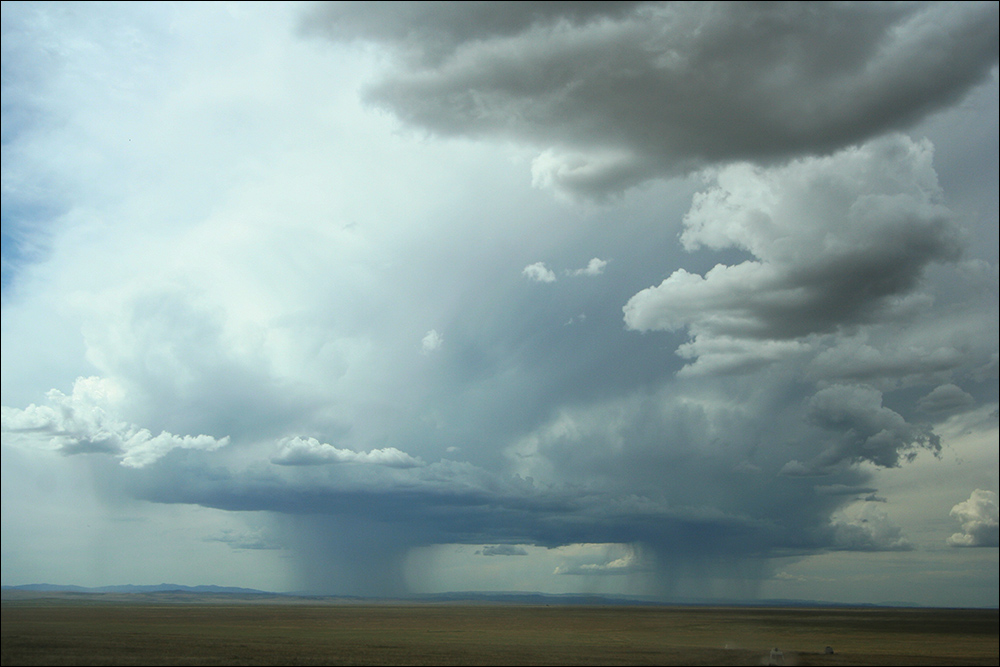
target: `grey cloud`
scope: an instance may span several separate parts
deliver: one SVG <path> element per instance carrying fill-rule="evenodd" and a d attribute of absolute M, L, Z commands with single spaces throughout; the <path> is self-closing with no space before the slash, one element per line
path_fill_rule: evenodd
<path fill-rule="evenodd" d="M 287 334 L 288 327 L 270 326 L 266 337 L 261 326 L 239 321 L 238 305 L 224 304 L 207 297 L 206 291 L 189 280 L 158 281 L 142 279 L 123 287 L 115 285 L 93 295 L 82 330 L 89 360 L 106 377 L 121 385 L 130 419 L 154 430 L 189 431 L 196 429 L 227 434 L 235 439 L 285 435 L 273 430 L 276 424 L 292 420 L 316 406 L 316 394 L 307 395 L 300 379 L 283 377 L 276 369 L 273 352 L 266 348 L 266 340 Z M 316 366 L 324 362 L 323 355 L 313 351 L 311 362 Z M 163 251 L 181 252 L 174 247 Z"/>
<path fill-rule="evenodd" d="M 989 360 L 976 370 L 974 376 L 977 380 L 982 381 L 989 379 L 996 379 L 1000 373 L 1000 353 L 994 351 Z"/>
<path fill-rule="evenodd" d="M 842 484 L 833 484 L 831 485 L 818 485 L 815 487 L 817 493 L 825 495 L 833 495 L 854 496 L 862 494 L 870 494 L 874 493 L 878 490 L 870 487 L 858 486 L 850 486 Z"/>
<path fill-rule="evenodd" d="M 525 556 L 529 553 L 522 547 L 511 545 L 493 545 L 487 546 L 476 552 L 477 555 L 490 556 Z"/>
<path fill-rule="evenodd" d="M 703 276 L 679 269 L 660 284 L 636 293 L 623 308 L 626 326 L 641 331 L 687 329 L 692 339 L 678 353 L 694 360 L 690 370 L 702 372 L 759 365 L 807 351 L 799 342 L 811 335 L 837 332 L 846 327 L 898 320 L 920 309 L 928 301 L 914 290 L 928 264 L 957 259 L 959 231 L 950 212 L 941 203 L 930 145 L 895 135 L 824 158 L 807 158 L 773 170 L 735 164 L 719 171 L 715 186 L 697 195 L 687 216 L 681 240 L 689 250 L 734 248 L 750 252 L 755 258 L 735 265 L 718 264 Z"/>
<path fill-rule="evenodd" d="M 858 513 L 836 517 L 829 525 L 833 535 L 834 549 L 853 551 L 908 551 L 913 549 L 913 545 L 902 535 L 901 529 L 890 521 L 885 513 L 867 502 Z"/>
<path fill-rule="evenodd" d="M 830 515 L 847 496 L 816 489 L 810 481 L 779 475 L 783 454 L 761 444 L 795 427 L 812 428 L 790 402 L 783 417 L 762 400 L 761 386 L 753 389 L 754 403 L 732 397 L 734 382 L 698 379 L 680 391 L 668 384 L 659 393 L 585 402 L 575 408 L 565 407 L 510 446 L 507 466 L 440 459 L 428 463 L 394 446 L 357 451 L 298 436 L 270 443 L 239 440 L 236 445 L 213 451 L 179 450 L 117 479 L 133 497 L 157 502 L 192 504 L 229 511 L 272 513 L 276 521 L 266 530 L 270 543 L 286 545 L 308 590 L 390 596 L 406 592 L 402 568 L 410 547 L 442 543 L 495 544 L 499 550 L 526 544 L 553 547 L 577 543 L 634 545 L 636 560 L 618 562 L 620 554 L 600 562 L 566 563 L 562 572 L 595 575 L 642 571 L 669 597 L 673 577 L 723 575 L 733 567 L 732 560 L 837 548 L 869 548 L 854 528 L 827 529 Z M 830 489 L 865 490 L 864 476 L 850 469 L 828 475 Z M 230 544 L 251 549 L 253 541 L 232 537 Z M 772 400 L 787 404 L 780 392 Z"/>
<path fill-rule="evenodd" d="M 703 487 L 700 495 L 689 494 L 691 488 L 652 487 L 644 480 L 623 486 L 596 479 L 582 485 L 566 481 L 538 481 L 496 473 L 467 463 L 444 460 L 418 467 L 392 468 L 380 465 L 268 466 L 255 463 L 241 470 L 220 466 L 212 453 L 188 452 L 162 461 L 158 466 L 135 471 L 125 482 L 135 496 L 156 502 L 194 504 L 230 511 L 266 511 L 282 516 L 275 538 L 305 560 L 303 573 L 311 590 L 347 590 L 367 594 L 398 594 L 401 577 L 388 572 L 399 568 L 409 547 L 443 543 L 499 543 L 493 555 L 509 552 L 511 545 L 530 544 L 551 547 L 577 543 L 632 544 L 645 555 L 640 561 L 617 562 L 618 557 L 580 569 L 580 574 L 610 574 L 637 569 L 652 570 L 659 561 L 677 569 L 692 568 L 696 560 L 813 550 L 833 546 L 831 533 L 816 530 L 840 501 L 813 494 L 811 487 L 788 479 L 775 488 L 768 474 L 751 485 L 772 489 L 765 497 L 752 500 L 756 491 L 733 486 L 722 500 L 712 488 Z M 376 552 L 385 559 L 376 588 L 366 588 L 349 576 L 373 576 L 374 568 L 352 568 L 349 564 Z M 681 467 L 672 479 L 701 477 L 713 467 L 683 456 L 674 463 Z M 324 548 L 329 567 L 351 573 L 327 582 L 323 573 L 307 570 Z M 731 467 L 729 461 L 720 461 L 715 473 Z M 664 496 L 664 490 L 670 493 L 685 504 Z"/>
<path fill-rule="evenodd" d="M 535 166 L 535 181 L 600 197 L 646 180 L 732 160 L 777 160 L 807 153 L 825 153 L 907 125 L 957 99 L 985 78 L 998 56 L 997 6 L 993 3 L 954 4 L 678 3 L 603 4 L 511 3 L 451 7 L 430 3 L 389 3 L 385 5 L 334 5 L 312 11 L 303 25 L 336 39 L 360 38 L 396 47 L 400 61 L 367 94 L 369 100 L 392 111 L 407 124 L 445 135 L 510 137 L 546 148 Z"/>
<path fill-rule="evenodd" d="M 941 449 L 940 438 L 926 425 L 908 423 L 897 413 L 883 406 L 881 393 L 871 387 L 836 385 L 819 390 L 809 401 L 809 417 L 816 424 L 837 434 L 813 465 L 817 470 L 845 462 L 866 461 L 883 467 L 897 467 L 901 460 L 912 460 L 921 448 L 937 454 Z"/>
<path fill-rule="evenodd" d="M 972 360 L 969 351 L 972 346 L 964 346 L 964 350 L 937 339 L 909 341 L 906 333 L 896 336 L 894 340 L 880 341 L 877 346 L 856 338 L 843 340 L 817 354 L 811 361 L 808 371 L 812 376 L 833 381 L 854 381 L 874 384 L 888 378 L 891 384 L 900 379 L 944 376 Z"/>
<path fill-rule="evenodd" d="M 954 547 L 995 547 L 1000 546 L 1000 512 L 998 508 L 997 493 L 987 490 L 977 489 L 972 492 L 969 499 L 955 505 L 949 513 L 962 522 L 962 532 L 954 534 L 948 538 L 947 543 Z"/>
<path fill-rule="evenodd" d="M 919 410 L 930 413 L 948 413 L 960 411 L 974 406 L 975 401 L 972 396 L 955 385 L 951 383 L 939 386 L 918 401 Z"/>
<path fill-rule="evenodd" d="M 690 546 L 721 540 L 736 551 L 758 548 L 767 551 L 779 542 L 786 548 L 811 544 L 816 525 L 822 524 L 847 495 L 875 491 L 860 482 L 864 477 L 846 466 L 823 470 L 828 487 L 818 489 L 808 480 L 782 474 L 789 453 L 809 452 L 813 443 L 821 442 L 830 435 L 800 412 L 800 403 L 772 385 L 766 391 L 752 381 L 740 388 L 736 382 L 725 382 L 727 391 L 701 380 L 675 384 L 659 393 L 643 394 L 559 410 L 549 421 L 512 444 L 507 451 L 515 470 L 540 482 L 572 486 L 576 480 L 585 480 L 596 489 L 608 489 L 632 498 L 633 523 L 642 523 L 640 508 L 665 512 L 676 521 L 683 515 L 691 532 Z M 646 544 L 684 552 L 684 540 L 676 533 L 671 543 L 651 529 L 643 538 Z M 724 539 L 713 531 L 722 524 L 731 526 L 731 535 Z M 756 418 L 756 414 L 769 415 L 767 425 Z M 774 445 L 794 440 L 793 449 Z M 743 545 L 731 544 L 729 540 L 746 540 Z M 770 391 L 776 391 L 769 400 L 761 400 Z M 809 473 L 818 474 L 815 465 Z"/>
<path fill-rule="evenodd" d="M 397 43 L 411 55 L 435 65 L 465 43 L 513 36 L 534 26 L 548 26 L 564 22 L 570 25 L 579 25 L 594 20 L 620 17 L 641 3 L 637 2 L 467 2 L 459 3 L 437 2 L 351 2 L 347 3 L 319 3 L 306 12 L 300 26 L 304 34 L 322 34 L 335 39 L 359 39 Z"/>
<path fill-rule="evenodd" d="M 282 545 L 277 543 L 260 530 L 250 531 L 236 531 L 229 529 L 221 531 L 217 534 L 206 539 L 209 541 L 221 542 L 228 545 L 234 549 L 245 550 L 280 550 L 286 548 Z"/>

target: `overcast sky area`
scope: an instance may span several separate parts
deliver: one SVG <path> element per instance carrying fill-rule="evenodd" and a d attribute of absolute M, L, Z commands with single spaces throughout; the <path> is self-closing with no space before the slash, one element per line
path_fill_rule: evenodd
<path fill-rule="evenodd" d="M 998 603 L 998 3 L 445 3 L 2 3 L 2 584 L 223 584 L 279 591 L 386 596 L 470 590 L 643 595 L 663 600 L 770 598 L 995 607 Z"/>

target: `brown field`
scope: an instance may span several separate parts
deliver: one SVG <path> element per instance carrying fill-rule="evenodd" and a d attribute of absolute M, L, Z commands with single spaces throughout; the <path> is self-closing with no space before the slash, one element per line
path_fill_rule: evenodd
<path fill-rule="evenodd" d="M 539 665 L 758 665 L 767 664 L 771 648 L 781 648 L 785 665 L 998 665 L 998 610 L 735 608 L 630 606 L 525 606 L 502 604 L 360 604 L 280 601 L 205 601 L 161 596 L 153 604 L 148 596 L 6 596 L 2 606 L 2 665 L 233 665 L 290 664 L 473 665 L 504 664 Z M 826 645 L 835 649 L 832 655 L 823 654 Z"/>

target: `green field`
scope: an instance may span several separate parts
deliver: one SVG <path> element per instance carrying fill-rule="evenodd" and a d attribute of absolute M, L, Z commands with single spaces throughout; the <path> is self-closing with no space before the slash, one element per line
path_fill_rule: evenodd
<path fill-rule="evenodd" d="M 561 664 L 622 665 L 626 664 L 767 665 L 771 648 L 780 648 L 786 665 L 998 665 L 998 610 L 734 608 L 631 606 L 525 606 L 501 604 L 361 604 L 281 601 L 194 601 L 190 598 L 161 596 L 152 604 L 149 596 L 65 595 L 4 600 L 2 608 L 2 665 L 246 664 L 379 664 L 388 665 Z"/>

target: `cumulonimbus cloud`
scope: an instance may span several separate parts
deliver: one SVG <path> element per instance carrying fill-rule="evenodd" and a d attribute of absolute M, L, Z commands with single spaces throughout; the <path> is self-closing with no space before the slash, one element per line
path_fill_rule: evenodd
<path fill-rule="evenodd" d="M 610 544 L 639 546 L 566 560 L 560 573 L 584 576 L 643 572 L 729 574 L 730 564 L 819 551 L 904 549 L 908 542 L 881 514 L 830 515 L 855 497 L 879 500 L 869 471 L 941 447 L 930 428 L 913 422 L 906 401 L 939 386 L 920 404 L 935 417 L 966 399 L 946 384 L 993 396 L 953 369 L 969 355 L 953 320 L 922 337 L 927 269 L 956 256 L 955 224 L 938 190 L 929 143 L 876 134 L 903 127 L 961 97 L 996 62 L 994 4 L 404 3 L 310 5 L 308 24 L 339 39 L 367 38 L 390 48 L 366 51 L 277 48 L 274 18 L 260 17 L 266 51 L 221 66 L 173 72 L 196 89 L 166 83 L 131 123 L 164 145 L 145 157 L 167 176 L 151 192 L 140 168 L 130 186 L 94 169 L 99 200 L 81 198 L 79 216 L 121 221 L 98 230 L 70 219 L 58 223 L 62 255 L 36 267 L 44 289 L 15 296 L 41 310 L 70 301 L 80 309 L 84 332 L 44 318 L 14 332 L 61 331 L 87 355 L 61 370 L 71 380 L 86 363 L 131 389 L 125 411 L 114 396 L 94 400 L 54 392 L 43 406 L 4 410 L 4 441 L 119 457 L 111 487 L 147 501 L 207 506 L 240 517 L 258 511 L 274 520 L 266 532 L 222 533 L 217 539 L 241 549 L 287 547 L 311 585 L 343 568 L 342 593 L 362 588 L 401 564 L 409 547 L 437 543 L 484 545 L 481 555 L 537 554 L 518 545 Z M 675 227 L 695 180 L 667 184 L 606 213 L 621 225 L 565 224 L 578 209 L 529 213 L 517 190 L 493 178 L 495 152 L 457 144 L 483 171 L 455 168 L 449 141 L 429 167 L 423 143 L 378 136 L 388 127 L 333 110 L 354 107 L 351 77 L 389 64 L 363 94 L 409 127 L 530 146 L 533 184 L 598 199 L 650 179 L 701 169 L 708 180 L 689 211 L 682 239 L 700 268 L 674 253 Z M 60 171 L 79 171 L 119 144 L 92 142 L 89 135 L 123 136 L 109 120 L 53 139 Z M 3 354 L 22 408 L 47 376 L 15 361 L 19 348 L 43 357 L 54 346 L 32 341 Z M 188 197 L 190 157 L 211 154 L 243 175 L 198 183 L 206 198 Z M 982 377 L 996 378 L 995 298 L 981 325 L 961 325 L 994 354 Z M 87 118 L 118 119 L 130 108 L 105 102 L 84 106 Z M 5 307 L 5 346 L 17 339 L 6 326 L 37 314 Z M 919 375 L 893 396 L 877 376 Z M 620 306 L 634 294 L 633 331 L 622 331 Z M 614 253 L 617 270 L 594 280 L 606 266 L 590 252 Z M 202 136 L 236 108 L 241 121 Z M 165 229 L 130 213 L 157 209 Z M 82 99 L 62 84 L 59 90 L 67 109 Z M 711 272 L 701 259 L 716 251 L 725 259 Z M 77 155 L 63 154 L 64 137 L 80 141 Z M 490 194 L 507 205 L 483 211 Z M 94 246 L 71 242 L 94 231 Z M 304 123 L 285 123 L 293 106 Z M 338 186 L 316 189 L 312 177 Z"/>

